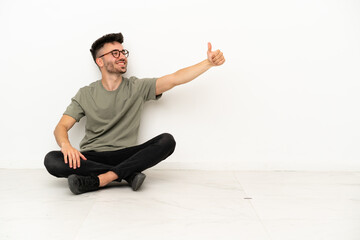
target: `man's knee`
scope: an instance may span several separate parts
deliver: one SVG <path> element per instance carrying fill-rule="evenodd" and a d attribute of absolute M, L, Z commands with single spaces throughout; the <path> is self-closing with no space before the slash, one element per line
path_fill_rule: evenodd
<path fill-rule="evenodd" d="M 176 142 L 174 138 L 171 134 L 167 133 L 163 133 L 162 135 L 161 133 L 161 141 L 160 139 L 161 144 L 168 152 L 168 156 L 172 154 L 174 151 L 176 146 Z"/>
<path fill-rule="evenodd" d="M 60 177 L 60 175 L 58 173 L 61 168 L 64 164 L 64 161 L 62 152 L 58 151 L 51 151 L 46 155 L 44 160 L 44 164 L 48 172 L 52 175 L 57 176 L 55 177 Z"/>

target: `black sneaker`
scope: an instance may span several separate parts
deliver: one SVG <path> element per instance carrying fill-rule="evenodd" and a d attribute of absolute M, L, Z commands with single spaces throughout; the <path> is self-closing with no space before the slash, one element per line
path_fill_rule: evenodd
<path fill-rule="evenodd" d="M 146 175 L 142 173 L 133 173 L 130 178 L 128 178 L 124 179 L 128 182 L 131 187 L 133 191 L 137 191 L 140 188 L 144 181 L 146 177 Z"/>
<path fill-rule="evenodd" d="M 73 174 L 68 177 L 68 182 L 70 190 L 75 194 L 79 194 L 91 191 L 94 191 L 99 189 L 99 178 L 95 176 L 82 176 L 74 174 Z"/>

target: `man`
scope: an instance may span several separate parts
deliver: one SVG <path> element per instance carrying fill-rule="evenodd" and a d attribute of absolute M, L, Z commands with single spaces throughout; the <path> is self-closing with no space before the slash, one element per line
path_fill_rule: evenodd
<path fill-rule="evenodd" d="M 92 83 L 88 86 L 81 88 L 72 100 L 71 104 L 67 108 L 55 129 L 54 134 L 61 151 L 52 151 L 46 155 L 44 163 L 49 173 L 57 177 L 67 177 L 70 190 L 75 194 L 97 190 L 113 181 L 126 180 L 134 191 L 138 190 L 146 177 L 142 172 L 170 156 L 175 148 L 175 141 L 172 135 L 164 133 L 140 145 L 136 145 L 141 113 L 144 103 L 149 100 L 158 100 L 162 94 L 176 86 L 189 82 L 212 67 L 222 65 L 225 61 L 221 51 L 212 51 L 210 42 L 208 44 L 207 59 L 195 65 L 180 70 L 176 72 L 157 79 L 138 79 L 134 77 L 126 78 L 122 76 L 127 70 L 129 52 L 123 48 L 123 36 L 120 32 L 105 35 L 94 42 L 90 50 L 94 60 L 101 72 L 102 79 Z M 67 133 L 83 116 L 87 116 L 85 136 L 81 142 L 79 151 L 70 144 Z"/>

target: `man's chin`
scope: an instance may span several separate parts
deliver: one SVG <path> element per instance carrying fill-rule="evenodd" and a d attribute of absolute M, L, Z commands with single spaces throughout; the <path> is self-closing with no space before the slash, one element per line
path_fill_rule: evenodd
<path fill-rule="evenodd" d="M 125 74 L 127 70 L 119 70 L 115 71 L 107 71 L 108 73 L 113 74 Z"/>
<path fill-rule="evenodd" d="M 127 68 L 125 67 L 123 68 L 114 68 L 112 72 L 113 73 L 123 74 L 127 72 Z"/>
<path fill-rule="evenodd" d="M 122 68 L 118 69 L 118 72 L 122 74 L 126 73 L 127 69 L 125 66 L 124 68 Z"/>

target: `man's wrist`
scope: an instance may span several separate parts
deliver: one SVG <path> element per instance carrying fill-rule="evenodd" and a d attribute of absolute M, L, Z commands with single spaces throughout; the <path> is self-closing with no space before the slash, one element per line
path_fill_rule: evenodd
<path fill-rule="evenodd" d="M 70 142 L 64 142 L 60 144 L 60 147 L 63 148 L 65 146 L 71 146 Z"/>
<path fill-rule="evenodd" d="M 210 68 L 214 66 L 212 62 L 208 59 L 205 60 L 207 66 Z"/>

